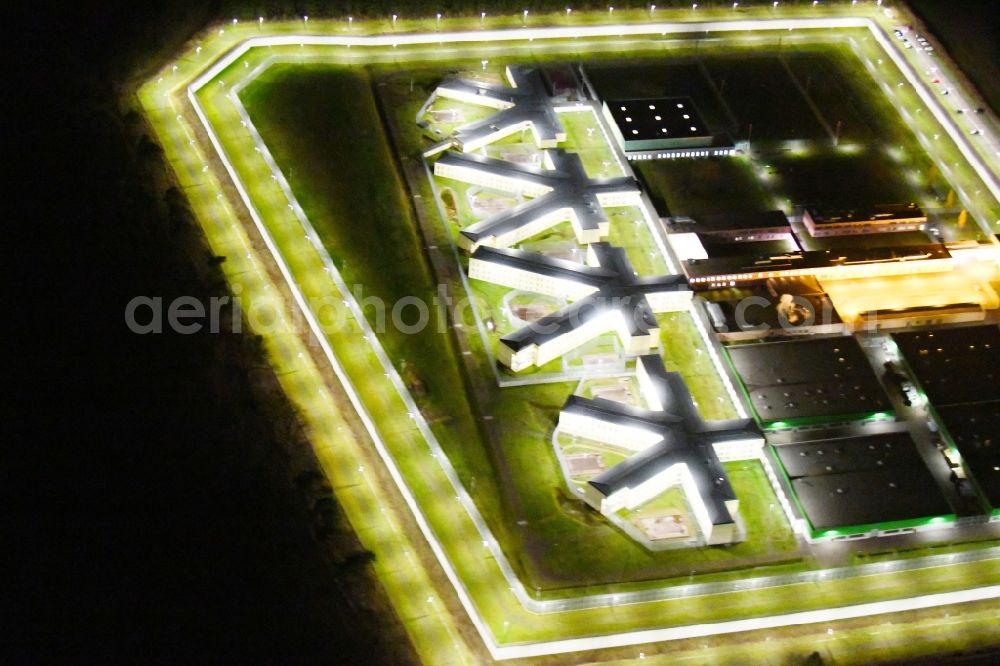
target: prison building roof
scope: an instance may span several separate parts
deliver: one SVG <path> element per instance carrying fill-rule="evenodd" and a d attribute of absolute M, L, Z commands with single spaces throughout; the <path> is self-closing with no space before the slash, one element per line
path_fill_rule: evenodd
<path fill-rule="evenodd" d="M 448 79 L 437 87 L 437 95 L 496 108 L 497 112 L 484 119 L 461 126 L 454 133 L 453 140 L 456 146 L 463 150 L 472 150 L 527 124 L 531 129 L 540 147 L 555 147 L 556 143 L 566 140 L 565 130 L 554 107 L 539 69 L 519 66 L 508 66 L 505 71 L 510 87 L 459 78 Z"/>
<path fill-rule="evenodd" d="M 590 245 L 588 251 L 593 265 L 586 265 L 510 248 L 479 247 L 472 255 L 472 260 L 488 262 L 563 280 L 582 283 L 593 288 L 593 292 L 569 305 L 501 339 L 504 344 L 515 351 L 532 344 L 540 345 L 582 326 L 595 318 L 615 310 L 621 312 L 630 335 L 644 334 L 657 327 L 653 308 L 647 299 L 648 295 L 667 292 L 689 292 L 686 279 L 680 275 L 668 275 L 652 277 L 637 277 L 624 249 L 600 241 Z"/>
<path fill-rule="evenodd" d="M 1000 509 L 1000 401 L 985 401 L 958 405 L 952 405 L 936 408 L 942 424 L 962 456 L 963 463 L 984 496 L 994 510 Z"/>
<path fill-rule="evenodd" d="M 892 336 L 928 398 L 936 407 L 957 404 L 1000 400 L 1000 363 L 996 362 L 1000 354 L 1000 328 L 995 324 L 977 326 L 897 333 Z"/>
<path fill-rule="evenodd" d="M 769 232 L 775 232 L 779 231 L 792 233 L 791 226 L 784 212 L 777 210 L 769 211 L 737 211 L 723 213 L 692 215 L 690 224 L 679 224 L 674 220 L 678 230 L 691 231 L 701 234 L 717 234 L 740 231 L 750 232 L 756 230 L 765 230 Z"/>
<path fill-rule="evenodd" d="M 540 195 L 463 229 L 460 233 L 473 248 L 479 244 L 506 245 L 518 241 L 518 231 L 543 218 L 549 219 L 553 225 L 561 220 L 569 219 L 579 231 L 587 233 L 589 242 L 595 239 L 609 223 L 600 198 L 604 195 L 630 195 L 638 200 L 640 189 L 633 177 L 594 179 L 588 177 L 578 154 L 557 150 L 547 152 L 546 157 L 553 169 L 548 170 L 473 154 L 450 152 L 443 154 L 437 161 L 435 169 L 451 167 L 452 177 L 473 179 L 477 174 L 490 182 L 489 187 L 510 192 L 523 191 L 525 185 L 531 186 Z"/>
<path fill-rule="evenodd" d="M 789 478 L 847 473 L 869 469 L 882 469 L 910 465 L 923 465 L 912 438 L 904 431 L 881 434 L 809 441 L 777 446 L 775 450 Z"/>
<path fill-rule="evenodd" d="M 634 488 L 675 464 L 685 463 L 695 482 L 713 525 L 730 523 L 733 519 L 725 503 L 736 498 L 725 471 L 713 448 L 714 443 L 760 438 L 760 432 L 751 419 L 736 419 L 720 421 L 705 421 L 700 415 L 680 374 L 666 371 L 661 358 L 654 354 L 640 357 L 638 362 L 643 365 L 650 380 L 665 398 L 662 411 L 644 409 L 601 398 L 590 399 L 572 395 L 565 404 L 562 411 L 620 425 L 634 426 L 654 432 L 661 437 L 660 441 L 596 476 L 588 482 L 606 497 L 625 487 Z"/>
<path fill-rule="evenodd" d="M 950 515 L 952 511 L 926 466 L 905 465 L 879 469 L 869 469 L 842 473 L 801 477 L 792 480 L 792 487 L 813 529 L 817 530 L 869 525 Z"/>

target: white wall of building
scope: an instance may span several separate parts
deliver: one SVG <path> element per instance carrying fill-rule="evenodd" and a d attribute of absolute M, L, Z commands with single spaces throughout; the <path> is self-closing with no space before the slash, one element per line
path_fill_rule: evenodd
<path fill-rule="evenodd" d="M 488 94 L 485 88 L 483 93 L 474 93 L 463 88 L 453 88 L 444 83 L 436 88 L 436 94 L 440 97 L 501 110 L 514 107 L 514 103 Z"/>
<path fill-rule="evenodd" d="M 513 194 L 521 194 L 531 197 L 537 197 L 551 191 L 551 188 L 528 179 L 524 179 L 492 173 L 479 168 L 463 165 L 448 164 L 437 161 L 434 165 L 434 171 L 435 175 Z"/>
<path fill-rule="evenodd" d="M 519 290 L 528 291 L 569 300 L 578 300 L 596 291 L 595 287 L 580 282 L 548 276 L 511 266 L 472 257 L 469 262 L 468 277 Z"/>
<path fill-rule="evenodd" d="M 638 427 L 618 424 L 580 414 L 569 412 L 561 412 L 559 417 L 558 426 L 561 432 L 569 435 L 601 442 L 619 448 L 634 452 L 642 451 L 661 441 L 662 436 L 658 433 Z"/>

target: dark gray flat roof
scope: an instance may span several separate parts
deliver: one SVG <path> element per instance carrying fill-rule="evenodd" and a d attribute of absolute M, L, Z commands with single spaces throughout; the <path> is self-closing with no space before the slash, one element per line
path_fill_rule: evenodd
<path fill-rule="evenodd" d="M 693 224 L 678 226 L 677 231 L 693 231 L 699 233 L 717 233 L 737 231 L 745 231 L 757 229 L 781 229 L 791 233 L 792 229 L 786 215 L 780 209 L 770 211 L 738 211 L 723 213 L 692 215 Z"/>
<path fill-rule="evenodd" d="M 841 336 L 833 338 L 823 338 L 729 346 L 727 351 L 749 395 L 755 410 L 762 420 L 771 421 L 811 417 L 858 415 L 892 409 L 891 405 L 859 344 L 853 337 Z"/>
<path fill-rule="evenodd" d="M 625 140 L 683 139 L 707 136 L 711 133 L 701 118 L 692 100 L 686 96 L 649 99 L 606 100 L 606 103 L 616 124 Z"/>
<path fill-rule="evenodd" d="M 803 432 L 796 436 L 792 444 L 772 445 L 772 449 L 791 481 L 792 487 L 812 527 L 818 530 L 948 515 L 951 510 L 918 451 L 915 443 L 904 424 L 896 424 L 893 431 L 876 434 L 851 435 L 847 429 L 837 429 L 841 436 L 831 437 L 822 433 Z"/>
<path fill-rule="evenodd" d="M 949 515 L 953 512 L 926 467 L 914 465 L 905 465 L 881 469 L 871 469 L 846 473 L 804 477 L 792 480 L 792 487 L 812 527 L 817 530 L 856 526 Z"/>
<path fill-rule="evenodd" d="M 616 274 L 611 267 L 593 266 L 514 248 L 496 248 L 488 246 L 480 246 L 470 256 L 475 259 L 551 277 L 573 281 L 598 287 L 604 282 L 615 277 Z"/>
<path fill-rule="evenodd" d="M 772 256 L 799 250 L 799 245 L 794 238 L 775 240 L 732 241 L 724 236 L 698 232 L 697 235 L 702 246 L 711 259 L 730 257 L 742 258 L 749 255 L 760 256 Z"/>
<path fill-rule="evenodd" d="M 939 407 L 937 411 L 944 425 L 962 456 L 965 463 L 981 490 L 993 508 L 1000 508 L 1000 445 L 1000 401 L 987 401 Z"/>
<path fill-rule="evenodd" d="M 838 474 L 866 470 L 886 469 L 893 467 L 924 464 L 917 451 L 910 435 L 905 432 L 823 440 L 776 446 L 775 450 L 789 478 Z"/>
<path fill-rule="evenodd" d="M 1000 326 L 991 324 L 976 326 L 896 333 L 892 336 L 908 366 L 940 417 L 942 424 L 961 454 L 967 469 L 993 508 L 1000 508 L 1000 445 Z"/>
<path fill-rule="evenodd" d="M 892 336 L 930 401 L 937 407 L 954 404 L 1000 400 L 1000 328 L 996 325 L 977 326 L 897 333 Z"/>

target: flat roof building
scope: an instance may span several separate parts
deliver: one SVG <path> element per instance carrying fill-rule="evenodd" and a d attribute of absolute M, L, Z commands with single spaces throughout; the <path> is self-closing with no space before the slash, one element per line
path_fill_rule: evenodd
<path fill-rule="evenodd" d="M 948 435 L 961 455 L 961 464 L 967 469 L 967 478 L 971 478 L 982 497 L 987 503 L 993 514 L 1000 514 L 1000 400 L 939 407 L 936 410 Z"/>
<path fill-rule="evenodd" d="M 636 275 L 624 249 L 604 243 L 593 243 L 588 248 L 588 264 L 583 264 L 510 248 L 479 247 L 470 257 L 468 277 L 516 289 L 534 292 L 573 301 L 565 307 L 501 338 L 497 360 L 516 372 L 535 366 L 542 366 L 599 335 L 612 331 L 617 332 L 627 354 L 640 354 L 659 347 L 659 326 L 654 313 L 685 310 L 689 307 L 692 294 L 683 275 L 670 275 L 642 278 Z"/>
<path fill-rule="evenodd" d="M 464 125 L 455 130 L 451 143 L 462 152 L 469 152 L 525 129 L 530 129 L 537 145 L 541 148 L 555 148 L 557 144 L 566 140 L 566 132 L 554 107 L 554 102 L 547 92 L 540 69 L 517 66 L 507 66 L 505 71 L 510 87 L 458 78 L 449 79 L 440 84 L 435 91 L 436 96 L 497 109 L 497 113 L 478 121 Z"/>
<path fill-rule="evenodd" d="M 809 524 L 812 538 L 816 538 L 902 529 L 951 520 L 954 514 L 920 455 L 910 434 L 901 428 L 895 432 L 802 441 L 771 447 L 790 483 L 798 505 Z"/>
<path fill-rule="evenodd" d="M 758 241 L 794 240 L 793 230 L 786 215 L 780 209 L 770 211 L 740 211 L 728 213 L 702 214 L 686 217 L 664 218 L 664 223 L 670 233 L 695 233 L 701 236 L 711 236 L 736 243 Z"/>
<path fill-rule="evenodd" d="M 745 388 L 751 404 L 760 422 L 775 425 L 858 419 L 881 413 L 891 413 L 891 405 L 876 375 L 855 337 L 839 336 L 831 338 L 815 338 L 730 346 L 726 350 Z"/>
<path fill-rule="evenodd" d="M 560 412 L 559 427 L 563 434 L 601 442 L 631 455 L 624 461 L 600 473 L 586 483 L 582 499 L 604 515 L 640 506 L 674 485 L 682 485 L 705 542 L 710 544 L 729 543 L 737 539 L 736 517 L 738 501 L 722 465 L 723 460 L 739 460 L 758 457 L 763 440 L 751 418 L 706 422 L 700 415 L 680 374 L 665 371 L 661 357 L 655 354 L 638 357 L 636 369 L 640 390 L 649 408 L 640 408 L 601 398 L 591 399 L 571 395 Z"/>
<path fill-rule="evenodd" d="M 1000 400 L 1000 326 L 990 325 L 896 333 L 891 336 L 933 405 L 948 405 Z"/>
<path fill-rule="evenodd" d="M 945 436 L 960 454 L 960 464 L 983 500 L 994 514 L 1000 514 L 1000 361 L 1000 326 L 986 325 L 893 334 L 893 338 L 922 391 L 928 398 Z"/>
<path fill-rule="evenodd" d="M 878 205 L 867 208 L 849 209 L 830 209 L 814 207 L 805 207 L 801 220 L 811 235 L 815 237 L 913 231 L 923 230 L 927 220 L 925 213 L 915 203 L 908 204 L 896 204 Z"/>
<path fill-rule="evenodd" d="M 582 244 L 597 242 L 609 233 L 609 220 L 604 207 L 641 205 L 641 190 L 634 178 L 626 177 L 592 179 L 587 176 L 578 154 L 556 150 L 543 153 L 547 169 L 471 154 L 449 152 L 442 154 L 434 164 L 434 174 L 508 193 L 527 196 L 531 199 L 465 228 L 460 232 L 459 245 L 473 253 L 478 246 L 508 247 L 566 220 L 570 221 L 578 242 Z"/>
<path fill-rule="evenodd" d="M 721 340 L 732 342 L 761 339 L 768 337 L 841 333 L 844 328 L 844 324 L 826 293 L 815 279 L 815 277 L 775 278 L 737 290 L 722 290 L 703 293 L 714 330 Z"/>
<path fill-rule="evenodd" d="M 821 280 L 829 280 L 951 271 L 955 263 L 945 245 L 939 244 L 869 248 L 856 247 L 839 250 L 803 250 L 777 255 L 708 256 L 704 259 L 691 258 L 682 262 L 684 270 L 694 288 L 717 288 L 778 277 L 813 276 Z"/>
<path fill-rule="evenodd" d="M 701 118 L 692 100 L 686 97 L 669 97 L 652 99 L 608 100 L 603 102 L 603 111 L 621 148 L 626 152 L 681 148 L 705 147 L 712 145 L 713 135 Z"/>

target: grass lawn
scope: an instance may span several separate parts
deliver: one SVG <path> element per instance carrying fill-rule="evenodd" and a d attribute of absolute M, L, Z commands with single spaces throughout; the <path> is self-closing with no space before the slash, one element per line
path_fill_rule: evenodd
<path fill-rule="evenodd" d="M 857 56 L 844 45 L 800 49 L 768 50 L 752 55 L 707 55 L 670 65 L 639 64 L 593 67 L 592 79 L 611 90 L 639 95 L 675 89 L 698 99 L 718 99 L 717 90 L 727 102 L 724 108 L 737 117 L 737 138 L 746 139 L 750 122 L 754 162 L 733 158 L 637 162 L 635 166 L 659 211 L 675 215 L 692 215 L 738 210 L 761 210 L 804 205 L 851 206 L 914 201 L 926 208 L 954 205 L 955 198 L 947 181 L 918 144 L 910 128 L 871 77 L 855 75 L 859 67 Z M 643 75 L 639 82 L 618 82 L 632 72 Z M 952 227 L 955 214 L 945 214 L 943 226 Z M 951 236 L 976 235 L 970 224 L 968 232 L 950 232 Z M 839 147 L 833 146 L 833 136 L 839 132 Z M 690 75 L 682 80 L 680 72 Z"/>
<path fill-rule="evenodd" d="M 751 211 L 773 210 L 774 206 L 767 192 L 756 178 L 748 161 L 741 156 L 720 158 L 654 160 L 638 162 L 633 165 L 645 185 L 646 189 L 658 211 L 665 215 L 682 216 L 730 212 L 734 210 Z"/>
<path fill-rule="evenodd" d="M 428 109 L 426 114 L 419 120 L 428 122 L 427 132 L 432 140 L 440 140 L 450 136 L 452 132 L 460 127 L 483 119 L 495 112 L 493 109 L 447 98 L 438 98 Z"/>
<path fill-rule="evenodd" d="M 347 283 L 363 285 L 365 293 L 390 300 L 413 294 L 430 296 L 432 280 L 422 261 L 417 261 L 420 245 L 386 144 L 377 127 L 341 124 L 346 118 L 375 117 L 369 84 L 361 73 L 319 66 L 274 68 L 243 93 L 244 103 L 333 257 L 342 265 Z M 520 562 L 529 578 L 542 587 L 608 584 L 619 581 L 654 579 L 677 571 L 677 557 L 651 554 L 567 494 L 549 439 L 560 407 L 574 387 L 571 383 L 497 389 L 490 402 L 480 407 L 502 426 L 499 436 L 519 506 L 518 514 L 527 524 L 507 550 L 516 560 L 523 552 L 531 555 Z M 500 494 L 469 405 L 448 338 L 431 330 L 406 337 L 390 326 L 381 337 L 392 358 L 403 359 L 427 391 L 416 396 L 444 447 L 488 519 L 497 519 Z M 356 170 L 344 170 L 331 156 L 359 153 L 369 156 Z M 705 561 L 704 555 L 687 555 L 694 564 Z M 378 190 L 366 185 L 378 181 Z"/>
<path fill-rule="evenodd" d="M 750 133 L 753 140 L 776 140 L 780 141 L 796 139 L 815 140 L 827 138 L 828 134 L 816 117 L 781 60 L 781 53 L 771 51 L 742 57 L 722 56 L 705 58 L 705 67 L 722 92 L 722 97 L 735 115 L 739 129 L 739 138 L 745 138 L 751 123 L 753 127 Z"/>
<path fill-rule="evenodd" d="M 489 402 L 481 407 L 495 425 L 494 439 L 509 469 L 511 504 L 517 506 L 519 544 L 509 550 L 524 568 L 530 582 L 545 590 L 574 585 L 592 588 L 617 582 L 652 580 L 669 572 L 686 574 L 707 565 L 710 571 L 766 554 L 792 560 L 798 559 L 797 549 L 784 544 L 776 548 L 768 539 L 731 549 L 690 549 L 684 552 L 651 553 L 575 499 L 566 485 L 549 441 L 561 406 L 575 385 L 558 383 L 491 390 Z M 672 313 L 661 317 L 665 361 L 669 369 L 681 370 L 706 418 L 732 418 L 736 412 L 688 313 Z M 651 274 L 661 270 L 662 259 L 645 258 L 655 246 L 646 226 L 633 224 L 638 211 L 609 209 L 612 224 L 611 241 L 626 247 L 640 273 Z M 408 110 L 418 103 L 419 95 L 409 92 L 406 75 L 387 77 L 386 85 L 378 87 L 387 100 L 386 107 L 397 109 L 396 124 L 405 153 L 420 151 L 420 135 L 409 128 Z M 498 326 L 495 336 L 507 331 L 500 317 L 499 302 L 506 291 L 474 280 L 471 284 L 482 314 L 491 313 Z M 459 220 L 471 221 L 461 182 L 435 178 L 439 188 L 445 184 L 456 192 Z M 530 240 L 570 240 L 569 225 L 562 224 Z M 747 487 L 747 492 L 770 497 L 767 510 L 776 503 L 765 479 L 763 487 Z M 421 71 L 422 92 L 429 94 L 434 81 Z M 752 514 L 760 509 L 751 500 L 746 509 Z M 750 519 L 751 524 L 765 521 L 764 515 Z M 584 117 L 580 114 L 563 114 L 564 122 L 567 117 Z M 573 141 L 567 141 L 567 149 L 574 149 Z M 543 368 L 520 376 L 547 371 Z"/>
<path fill-rule="evenodd" d="M 433 280 L 424 257 L 403 189 L 377 115 L 369 81 L 362 71 L 322 66 L 279 66 L 273 67 L 243 92 L 242 100 L 348 285 L 360 285 L 364 294 L 381 298 L 389 307 L 403 297 L 418 296 L 430 304 L 434 295 Z M 449 338 L 432 324 L 416 335 L 407 335 L 391 325 L 377 332 L 463 480 L 477 478 L 480 506 L 486 516 L 497 517 L 497 496 L 489 463 L 482 447 L 468 445 L 480 440 Z M 366 314 L 375 327 L 374 310 L 368 307 Z"/>
<path fill-rule="evenodd" d="M 661 330 L 661 352 L 666 370 L 681 373 L 703 417 L 709 420 L 723 420 L 737 417 L 736 409 L 732 403 L 691 316 L 688 312 L 660 313 L 657 317 Z"/>
<path fill-rule="evenodd" d="M 607 141 L 592 110 L 562 113 L 559 116 L 567 135 L 567 141 L 563 145 L 566 151 L 579 154 L 585 171 L 590 178 L 604 177 L 608 178 L 621 176 L 625 174 L 617 161 L 613 150 Z"/>
<path fill-rule="evenodd" d="M 834 207 L 882 203 L 919 202 L 924 198 L 917 190 L 900 177 L 900 168 L 883 151 L 867 150 L 860 154 L 847 154 L 830 148 L 823 150 L 813 150 L 805 158 L 785 153 L 760 150 L 758 157 L 775 178 L 777 188 L 796 205 L 815 204 Z"/>
<path fill-rule="evenodd" d="M 872 114 L 853 77 L 845 77 L 845 73 L 857 67 L 856 58 L 851 54 L 836 49 L 821 53 L 789 53 L 785 57 L 789 69 L 821 114 L 827 126 L 836 130 L 837 123 L 840 123 L 839 140 L 844 143 L 868 143 L 879 138 L 888 123 L 878 116 Z"/>

